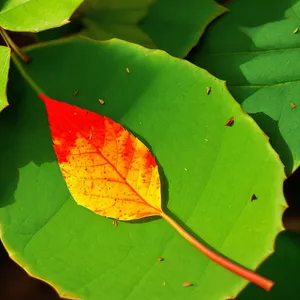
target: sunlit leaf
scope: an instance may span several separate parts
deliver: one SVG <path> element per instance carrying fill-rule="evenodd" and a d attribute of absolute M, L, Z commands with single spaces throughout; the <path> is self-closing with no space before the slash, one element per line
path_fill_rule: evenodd
<path fill-rule="evenodd" d="M 6 29 L 14 31 L 33 31 L 35 32 L 55 27 L 61 26 L 69 22 L 68 20 L 74 11 L 84 0 L 9 0 L 2 0 L 0 4 L 0 26 Z"/>
<path fill-rule="evenodd" d="M 20 80 L 18 73 L 14 71 L 10 80 L 18 80 L 18 90 L 11 86 L 9 96 L 11 105 L 0 114 L 0 129 L 5 137 L 5 147 L 1 148 L 0 160 L 5 172 L 0 173 L 0 202 L 1 237 L 11 256 L 30 273 L 53 284 L 62 295 L 92 300 L 105 299 L 132 300 L 148 298 L 161 300 L 166 299 L 218 299 L 233 298 L 247 284 L 245 280 L 212 262 L 188 243 L 163 220 L 142 219 L 130 222 L 118 222 L 117 228 L 112 221 L 76 204 L 63 179 L 54 152 L 44 103 L 36 96 L 38 92 L 107 117 L 122 125 L 148 146 L 160 167 L 160 172 L 163 210 L 218 252 L 253 271 L 273 250 L 275 237 L 282 228 L 281 218 L 285 205 L 282 189 L 284 177 L 283 166 L 268 141 L 254 121 L 245 114 L 227 91 L 224 83 L 203 70 L 185 61 L 174 58 L 162 51 L 148 50 L 136 45 L 117 40 L 100 43 L 89 40 L 76 38 L 33 46 L 25 52 L 32 57 L 32 64 L 24 65 L 14 59 L 19 72 L 26 82 Z M 231 127 L 224 125 L 233 115 L 235 120 Z M 182 287 L 185 282 L 194 283 L 189 287 Z M 258 198 L 251 202 L 253 194 Z M 160 256 L 165 261 L 157 261 Z M 208 86 L 212 90 L 207 94 Z"/>
<path fill-rule="evenodd" d="M 8 74 L 10 62 L 10 50 L 8 47 L 0 46 L 0 112 L 8 105 L 6 93 L 6 87 L 8 79 Z"/>
<path fill-rule="evenodd" d="M 216 20 L 207 30 L 200 45 L 189 58 L 193 62 L 199 66 L 204 68 L 219 78 L 225 80 L 230 91 L 246 112 L 250 114 L 269 137 L 272 145 L 279 154 L 285 166 L 288 174 L 292 173 L 300 164 L 300 97 L 300 76 L 299 59 L 300 33 L 296 30 L 299 26 L 300 6 L 300 0 L 284 1 L 276 1 L 276 6 L 273 0 L 240 0 L 228 2 L 229 13 Z"/>

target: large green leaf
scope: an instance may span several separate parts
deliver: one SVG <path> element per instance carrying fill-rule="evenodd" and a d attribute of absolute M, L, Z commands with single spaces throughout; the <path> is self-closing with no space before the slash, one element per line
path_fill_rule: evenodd
<path fill-rule="evenodd" d="M 186 1 L 178 0 L 131 0 L 125 3 L 121 0 L 101 0 L 87 0 L 79 9 L 79 17 L 81 17 L 85 28 L 82 32 L 83 35 L 99 40 L 104 40 L 115 37 L 142 45 L 151 48 L 157 48 L 162 49 L 174 56 L 183 57 L 196 45 L 200 37 L 209 23 L 227 10 L 227 9 L 216 3 L 212 0 L 204 0 L 198 1 L 190 0 Z M 153 4 L 148 12 L 149 7 L 153 2 Z M 140 27 L 137 25 L 141 21 Z"/>
<path fill-rule="evenodd" d="M 296 233 L 284 232 L 277 237 L 275 248 L 275 253 L 264 263 L 259 268 L 259 272 L 265 276 L 270 276 L 275 279 L 276 284 L 272 290 L 268 293 L 266 293 L 262 290 L 251 284 L 236 298 L 239 300 L 271 300 L 294 299 L 299 298 L 300 292 L 299 280 L 300 258 L 300 235 Z"/>
<path fill-rule="evenodd" d="M 287 1 L 259 0 L 241 0 L 232 2 L 229 8 L 232 11 L 216 21 L 209 29 L 205 35 L 201 45 L 190 58 L 190 60 L 220 78 L 226 80 L 229 90 L 246 111 L 253 117 L 270 138 L 271 143 L 279 154 L 286 167 L 288 173 L 293 172 L 300 162 L 300 106 L 300 76 L 300 33 L 292 33 L 299 26 L 300 6 L 300 0 Z M 295 104 L 297 108 L 293 108 L 291 102 Z"/>
<path fill-rule="evenodd" d="M 4 46 L 0 46 L 0 112 L 8 105 L 6 93 L 6 87 L 8 79 L 8 74 L 10 62 L 10 50 L 9 48 Z"/>
<path fill-rule="evenodd" d="M 82 0 L 8 0 L 2 0 L 0 3 L 0 26 L 6 29 L 14 31 L 33 31 L 35 32 L 51 28 L 61 26 L 67 23 L 69 18 L 77 7 L 84 1 Z"/>
<path fill-rule="evenodd" d="M 131 0 L 127 1 L 119 0 L 86 0 L 78 11 L 82 18 L 82 23 L 84 24 L 84 28 L 82 34 L 91 38 L 99 40 L 105 40 L 113 38 L 117 38 L 140 44 L 151 48 L 155 47 L 154 43 L 138 25 L 138 24 L 147 13 L 148 12 L 148 8 L 155 0 Z"/>
<path fill-rule="evenodd" d="M 83 39 L 67 39 L 29 48 L 28 54 L 33 58 L 30 65 L 16 64 L 26 81 L 19 89 L 10 89 L 10 106 L 0 117 L 0 130 L 5 130 L 5 147 L 1 148 L 1 165 L 7 171 L 1 176 L 0 199 L 0 215 L 3 241 L 11 256 L 31 274 L 52 283 L 63 296 L 74 295 L 82 299 L 159 299 L 222 299 L 235 296 L 247 282 L 212 262 L 190 245 L 163 220 L 159 219 L 129 223 L 120 221 L 118 227 L 113 226 L 112 221 L 77 205 L 70 195 L 62 177 L 54 153 L 45 108 L 34 91 L 42 91 L 53 98 L 65 101 L 107 116 L 127 127 L 145 142 L 152 150 L 161 166 L 163 204 L 197 235 L 223 254 L 253 270 L 273 251 L 274 238 L 282 228 L 281 217 L 285 204 L 282 192 L 284 173 L 282 164 L 255 122 L 245 114 L 227 91 L 224 83 L 189 63 L 172 57 L 162 51 L 150 50 L 123 41 L 113 40 L 101 43 Z M 232 127 L 223 126 L 232 115 L 236 118 Z M 182 283 L 191 280 L 195 285 L 190 288 L 183 288 Z M 166 258 L 163 262 L 156 261 L 159 256 Z M 211 93 L 207 96 L 206 87 L 211 87 Z M 250 201 L 254 192 L 258 199 Z M 99 104 L 99 97 L 105 101 L 104 105 Z M 72 95 L 78 89 L 77 96 Z"/>
<path fill-rule="evenodd" d="M 212 0 L 188 0 L 184 1 L 180 0 L 157 0 L 150 9 L 148 14 L 142 22 L 141 27 L 152 39 L 159 49 L 163 49 L 173 56 L 182 57 L 186 56 L 193 47 L 197 44 L 207 25 L 217 17 L 224 13 L 227 9 Z"/>

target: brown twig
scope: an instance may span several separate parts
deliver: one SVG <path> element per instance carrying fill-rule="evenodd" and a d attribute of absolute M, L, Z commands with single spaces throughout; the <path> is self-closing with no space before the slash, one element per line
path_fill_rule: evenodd
<path fill-rule="evenodd" d="M 20 57 L 23 62 L 27 64 L 28 63 L 30 62 L 30 57 L 22 52 L 21 50 L 14 42 L 9 36 L 7 32 L 1 27 L 0 28 L 0 33 L 3 39 L 7 45 L 9 47 Z"/>

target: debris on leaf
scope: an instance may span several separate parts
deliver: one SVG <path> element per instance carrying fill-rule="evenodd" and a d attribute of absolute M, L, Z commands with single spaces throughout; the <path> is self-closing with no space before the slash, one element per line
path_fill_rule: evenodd
<path fill-rule="evenodd" d="M 225 126 L 232 126 L 234 122 L 234 117 L 231 117 L 225 124 Z"/>
<path fill-rule="evenodd" d="M 91 139 L 93 134 L 93 132 L 91 130 L 88 137 L 88 139 Z"/>
<path fill-rule="evenodd" d="M 129 73 L 130 73 L 130 72 L 129 68 L 126 68 L 126 72 Z"/>
<path fill-rule="evenodd" d="M 296 107 L 295 103 L 291 102 L 290 103 L 291 107 L 294 108 Z"/>
<path fill-rule="evenodd" d="M 163 261 L 165 259 L 161 257 L 158 257 L 157 260 L 159 261 Z"/>
<path fill-rule="evenodd" d="M 186 282 L 182 284 L 184 285 L 182 286 L 186 287 L 193 286 L 193 283 L 189 282 Z"/>
<path fill-rule="evenodd" d="M 79 90 L 75 90 L 73 94 L 74 96 L 78 96 L 76 95 L 78 94 Z"/>
<path fill-rule="evenodd" d="M 295 34 L 299 32 L 299 28 L 295 28 L 293 32 L 293 34 Z"/>
<path fill-rule="evenodd" d="M 207 95 L 209 95 L 211 91 L 211 87 L 206 87 L 206 91 Z"/>
<path fill-rule="evenodd" d="M 100 99 L 98 99 L 100 104 L 102 105 L 106 102 L 104 100 Z"/>
<path fill-rule="evenodd" d="M 254 193 L 251 198 L 251 201 L 257 200 L 257 197 Z"/>
<path fill-rule="evenodd" d="M 116 227 L 118 227 L 118 223 L 117 220 L 113 220 L 113 225 Z"/>

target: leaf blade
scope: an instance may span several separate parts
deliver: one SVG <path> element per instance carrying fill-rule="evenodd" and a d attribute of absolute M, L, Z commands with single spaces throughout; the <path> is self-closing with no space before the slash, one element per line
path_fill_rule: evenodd
<path fill-rule="evenodd" d="M 298 96 L 300 88 L 299 81 L 299 55 L 300 35 L 292 33 L 298 25 L 297 15 L 300 11 L 300 1 L 295 1 L 288 3 L 281 2 L 274 10 L 267 9 L 274 4 L 271 0 L 263 1 L 256 0 L 251 2 L 243 1 L 229 3 L 228 7 L 231 12 L 211 25 L 204 36 L 204 43 L 188 58 L 198 66 L 203 67 L 216 76 L 226 81 L 229 90 L 235 98 L 242 106 L 256 121 L 265 133 L 270 137 L 270 141 L 275 150 L 279 153 L 289 176 L 298 167 L 300 160 L 300 153 L 299 148 L 300 136 L 298 132 L 300 116 L 300 110 L 296 109 L 299 104 Z M 295 110 L 291 107 L 290 102 L 295 102 Z"/>
<path fill-rule="evenodd" d="M 160 181 L 158 167 L 153 156 L 147 147 L 119 124 L 110 119 L 78 107 L 54 100 L 44 95 L 38 94 L 46 105 L 53 141 L 54 149 L 57 156 L 61 171 L 70 192 L 77 203 L 103 216 L 121 220 L 132 220 L 154 215 L 161 215 Z"/>
<path fill-rule="evenodd" d="M 253 120 L 243 113 L 239 106 L 228 93 L 223 82 L 186 62 L 171 57 L 160 51 L 150 51 L 138 46 L 116 40 L 100 43 L 82 39 L 68 39 L 29 48 L 29 53 L 37 63 L 29 66 L 18 65 L 26 79 L 30 78 L 49 95 L 106 116 L 122 124 L 137 136 L 142 136 L 148 141 L 157 159 L 163 166 L 162 179 L 163 202 L 169 199 L 168 206 L 185 224 L 218 251 L 251 269 L 255 269 L 273 250 L 274 238 L 282 228 L 281 219 L 284 203 L 282 184 L 284 177 L 283 166 L 267 140 Z M 123 299 L 127 295 L 129 300 L 142 299 L 146 294 L 153 299 L 184 299 L 195 300 L 201 298 L 218 299 L 236 295 L 247 282 L 208 260 L 178 235 L 162 220 L 132 224 L 121 222 L 116 230 L 111 221 L 101 217 L 75 204 L 63 182 L 53 150 L 44 105 L 28 87 L 21 95 L 18 90 L 11 90 L 18 104 L 22 103 L 22 115 L 8 136 L 17 136 L 20 142 L 26 138 L 27 143 L 22 156 L 18 156 L 19 144 L 8 139 L 9 145 L 3 165 L 13 166 L 0 183 L 17 182 L 17 188 L 6 191 L 2 199 L 11 200 L 15 195 L 12 205 L 3 204 L 0 213 L 4 243 L 9 247 L 15 258 L 33 274 L 51 282 L 62 292 L 75 293 L 77 297 L 96 299 L 102 298 Z M 182 289 L 182 283 L 188 281 L 195 283 L 192 289 Z M 225 127 L 225 123 L 234 114 L 235 120 L 233 127 Z M 210 95 L 205 94 L 207 85 L 212 87 Z M 255 191 L 258 200 L 251 202 L 251 197 Z M 166 264 L 157 261 L 157 257 L 164 257 Z M 105 105 L 100 105 L 98 98 L 105 99 Z M 72 93 L 78 89 L 79 93 L 75 98 Z M 9 221 L 14 215 L 15 224 Z M 126 71 L 127 66 L 130 70 L 130 75 Z M 49 61 L 49 55 L 55 59 Z"/>
<path fill-rule="evenodd" d="M 11 31 L 28 31 L 35 32 L 61 26 L 67 23 L 70 16 L 83 1 L 84 0 L 59 0 L 48 2 L 50 1 L 26 0 L 17 1 L 9 0 L 5 0 L 0 9 L 0 26 Z"/>
<path fill-rule="evenodd" d="M 117 38 L 149 47 L 150 48 L 155 48 L 154 42 L 152 40 L 138 25 L 145 15 L 147 14 L 149 6 L 155 2 L 154 0 L 132 0 L 124 2 L 119 0 L 113 1 L 108 0 L 104 1 L 94 0 L 86 0 L 79 10 L 80 14 L 83 14 L 82 22 L 85 28 L 81 32 L 82 35 L 98 40 L 107 40 L 113 38 Z"/>
<path fill-rule="evenodd" d="M 8 47 L 0 46 L 0 113 L 6 106 L 7 108 L 8 104 L 6 92 L 6 87 L 8 79 L 8 74 L 10 62 L 10 50 Z"/>
<path fill-rule="evenodd" d="M 149 12 L 142 21 L 140 26 L 152 39 L 158 48 L 166 51 L 173 56 L 180 57 L 185 57 L 189 52 L 198 42 L 208 24 L 221 15 L 225 13 L 227 9 L 219 4 L 212 0 L 206 0 L 196 1 L 190 0 L 183 2 L 180 0 L 157 0 L 150 8 Z"/>

